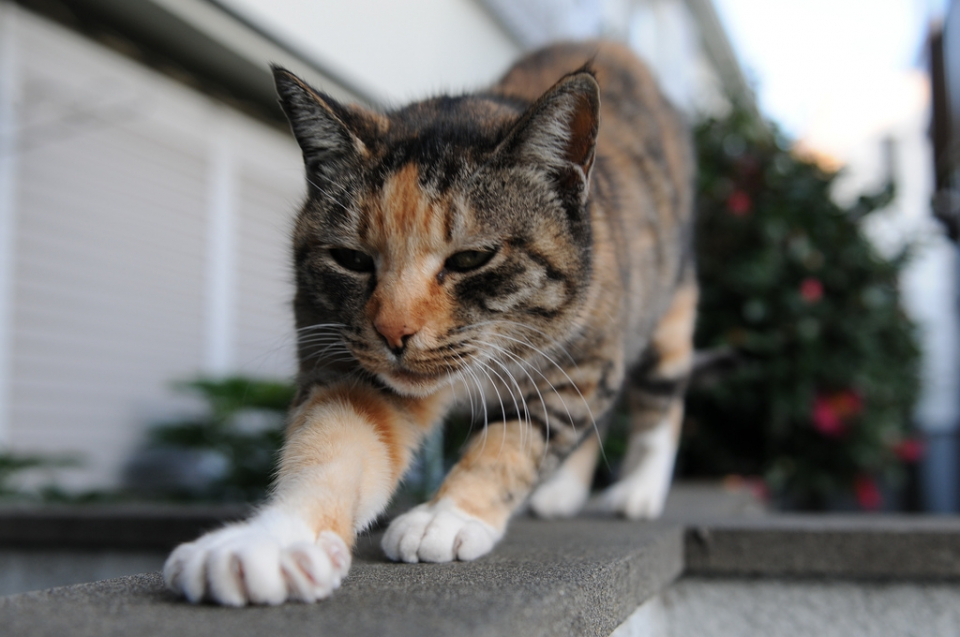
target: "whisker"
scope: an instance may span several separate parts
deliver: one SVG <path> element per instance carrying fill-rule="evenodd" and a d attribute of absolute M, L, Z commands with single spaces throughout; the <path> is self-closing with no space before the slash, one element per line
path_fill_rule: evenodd
<path fill-rule="evenodd" d="M 488 372 L 482 367 L 477 371 L 479 371 L 484 374 L 497 395 L 500 406 L 502 418 L 503 419 L 504 431 L 506 431 L 506 412 L 502 397 L 496 384 Z M 505 441 L 505 435 L 501 437 L 501 446 L 498 452 L 498 457 L 502 452 Z M 476 360 L 479 365 L 484 366 L 477 356 L 473 356 L 474 360 Z"/>
<path fill-rule="evenodd" d="M 340 189 L 336 191 L 327 190 L 321 187 L 315 182 L 308 177 L 305 180 L 319 192 L 324 195 L 335 204 L 338 205 L 347 212 L 351 212 L 353 211 L 340 201 L 339 201 L 338 197 L 350 191 L 348 185 L 342 185 Z"/>
<path fill-rule="evenodd" d="M 517 416 L 521 423 L 521 449 L 524 444 L 524 437 L 523 420 L 525 417 L 528 427 L 530 424 L 529 419 L 530 415 L 525 401 L 523 396 L 523 392 L 516 380 L 507 368 L 496 357 L 488 355 L 486 360 L 495 363 L 500 366 L 513 382 L 520 396 L 520 401 L 524 406 L 523 412 L 520 411 L 520 407 L 510 385 L 498 372 L 483 361 L 477 359 L 477 363 L 483 366 L 498 377 L 503 384 L 506 391 L 508 391 L 517 411 Z M 500 347 L 477 340 L 476 342 L 487 345 L 495 350 L 503 351 Z"/>
<path fill-rule="evenodd" d="M 577 393 L 586 408 L 588 414 L 593 428 L 598 438 L 602 443 L 602 437 L 588 401 L 585 398 L 577 385 L 565 370 L 555 361 L 541 350 L 530 344 L 503 334 L 498 334 L 499 337 L 516 342 L 536 351 L 539 355 L 552 364 L 566 379 Z M 601 452 L 605 463 L 607 460 L 601 444 Z M 576 434 L 576 428 L 574 425 L 574 431 Z"/>
<path fill-rule="evenodd" d="M 521 450 L 525 449 L 528 431 L 532 431 L 532 425 L 531 416 L 523 391 L 515 377 L 508 367 L 504 363 L 498 359 L 492 357 L 491 362 L 499 366 L 511 380 L 519 395 L 520 402 L 523 407 L 523 417 L 519 419 L 521 430 Z M 516 404 L 516 398 L 514 398 L 515 407 L 519 408 Z M 512 397 L 514 391 L 510 390 Z"/>
<path fill-rule="evenodd" d="M 578 366 L 577 362 L 560 341 L 539 329 L 529 325 L 515 321 L 511 321 L 507 319 L 493 319 L 476 323 L 464 327 L 479 327 L 484 325 L 503 324 L 523 328 L 534 332 L 544 337 L 551 345 L 559 350 L 565 355 L 572 365 Z"/>
<path fill-rule="evenodd" d="M 475 372 L 469 367 L 471 366 L 465 364 L 463 368 L 470 376 L 473 380 L 480 396 L 480 403 L 483 413 L 483 420 L 484 424 L 483 431 L 484 440 L 482 449 L 485 447 L 489 423 L 489 416 L 487 406 L 487 402 L 485 394 L 483 390 L 482 384 Z"/>
<path fill-rule="evenodd" d="M 561 402 L 566 412 L 571 425 L 575 429 L 574 419 L 563 397 L 556 389 L 550 380 L 538 369 L 533 366 L 530 362 L 523 359 L 503 348 L 491 343 L 487 344 L 497 349 L 517 362 L 520 368 L 530 381 L 538 395 L 540 401 L 544 411 L 545 427 L 545 444 L 544 453 L 541 462 L 546 458 L 547 450 L 549 446 L 549 439 L 551 431 L 549 410 L 541 393 L 538 384 L 526 370 L 526 366 L 531 367 L 550 387 Z"/>
<path fill-rule="evenodd" d="M 299 332 L 318 329 L 337 328 L 346 328 L 348 325 L 341 323 L 324 323 L 322 324 L 313 324 L 300 327 L 296 328 L 295 332 Z"/>
<path fill-rule="evenodd" d="M 545 421 L 545 426 L 549 429 L 549 416 L 546 405 L 534 379 L 530 375 L 523 367 L 523 361 L 498 345 L 484 341 L 479 340 L 475 341 L 492 348 L 496 351 L 509 356 L 521 363 L 519 367 L 520 371 L 524 373 L 539 396 L 544 411 Z M 526 397 L 518 382 L 505 363 L 495 357 L 490 360 L 500 366 L 513 382 L 516 388 L 524 407 L 524 413 L 526 417 L 526 427 L 532 430 L 532 415 L 526 401 Z"/>
<path fill-rule="evenodd" d="M 510 395 L 512 399 L 519 419 L 521 414 L 518 402 L 508 384 L 503 377 L 498 372 L 483 361 L 477 360 L 478 364 L 488 371 L 497 376 L 503 384 L 505 389 Z M 506 419 L 505 408 L 504 411 L 504 424 L 506 427 Z M 496 361 L 492 357 L 487 360 Z"/>

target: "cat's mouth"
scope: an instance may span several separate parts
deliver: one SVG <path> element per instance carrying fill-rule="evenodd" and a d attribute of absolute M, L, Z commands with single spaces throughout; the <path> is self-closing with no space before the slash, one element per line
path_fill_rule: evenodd
<path fill-rule="evenodd" d="M 410 396 L 423 397 L 434 393 L 443 386 L 449 383 L 452 375 L 456 375 L 460 366 L 456 361 L 450 360 L 450 356 L 440 356 L 434 350 L 406 352 L 401 358 L 373 354 L 361 349 L 352 352 L 363 367 L 392 389 L 401 394 Z"/>

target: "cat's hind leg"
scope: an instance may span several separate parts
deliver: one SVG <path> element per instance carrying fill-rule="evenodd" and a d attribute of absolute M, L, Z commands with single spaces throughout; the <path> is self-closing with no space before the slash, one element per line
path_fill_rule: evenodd
<path fill-rule="evenodd" d="M 538 517 L 549 519 L 568 518 L 578 514 L 589 496 L 590 488 L 599 455 L 600 441 L 598 434 L 590 433 L 554 473 L 537 487 L 530 498 L 530 508 Z"/>
<path fill-rule="evenodd" d="M 630 437 L 619 480 L 603 493 L 602 502 L 607 509 L 633 519 L 658 517 L 662 512 L 670 486 L 683 415 L 683 398 L 693 361 L 693 335 L 696 311 L 697 291 L 695 284 L 690 283 L 677 290 L 671 305 L 656 329 L 645 360 L 626 387 L 625 397 L 630 413 Z"/>

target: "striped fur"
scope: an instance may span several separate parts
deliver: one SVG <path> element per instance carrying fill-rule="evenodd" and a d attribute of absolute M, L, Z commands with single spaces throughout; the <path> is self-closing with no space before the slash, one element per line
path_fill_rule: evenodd
<path fill-rule="evenodd" d="M 634 429 L 625 475 L 604 497 L 611 508 L 633 518 L 657 515 L 666 495 L 682 411 L 682 393 L 690 366 L 696 291 L 691 253 L 691 153 L 684 125 L 657 90 L 648 71 L 625 48 L 605 43 L 555 45 L 522 59 L 498 84 L 482 94 L 437 97 L 382 114 L 339 104 L 282 69 L 274 69 L 279 96 L 304 155 L 309 193 L 293 232 L 300 386 L 271 503 L 251 521 L 207 536 L 176 551 L 165 569 L 170 586 L 191 598 L 233 604 L 319 599 L 330 594 L 346 571 L 353 538 L 383 510 L 421 440 L 459 400 L 483 425 L 432 501 L 395 520 L 383 539 L 389 557 L 409 561 L 472 559 L 490 550 L 541 478 L 547 478 L 530 500 L 535 511 L 547 517 L 575 514 L 585 498 L 599 447 L 597 437 L 621 395 L 634 410 Z"/>

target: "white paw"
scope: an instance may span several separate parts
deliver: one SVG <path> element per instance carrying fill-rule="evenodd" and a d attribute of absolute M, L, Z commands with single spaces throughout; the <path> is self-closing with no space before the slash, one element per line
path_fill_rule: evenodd
<path fill-rule="evenodd" d="M 383 538 L 381 545 L 386 555 L 392 560 L 414 563 L 419 561 L 428 562 L 446 562 L 458 559 L 466 561 L 475 559 L 489 552 L 504 534 L 478 518 L 459 509 L 448 500 L 444 499 L 436 503 L 428 503 L 420 505 L 393 520 Z"/>
<path fill-rule="evenodd" d="M 601 505 L 608 511 L 622 515 L 630 519 L 653 519 L 659 517 L 663 510 L 670 484 L 669 476 L 665 481 L 654 476 L 631 476 L 606 489 L 601 497 Z"/>
<path fill-rule="evenodd" d="M 659 517 L 663 510 L 670 487 L 676 451 L 676 445 L 668 426 L 660 426 L 648 432 L 634 436 L 631 440 L 626 463 L 627 474 L 619 481 L 607 489 L 601 496 L 601 504 L 606 510 L 620 514 L 630 519 L 650 519 Z"/>
<path fill-rule="evenodd" d="M 589 488 L 574 473 L 561 468 L 545 482 L 538 487 L 530 498 L 530 507 L 537 516 L 547 519 L 566 518 L 574 516 L 581 510 L 589 495 Z"/>
<path fill-rule="evenodd" d="M 248 604 L 279 604 L 289 600 L 311 602 L 328 597 L 337 588 L 350 567 L 351 557 L 347 546 L 339 536 L 329 531 L 322 532 L 315 542 L 312 532 L 302 519 L 276 510 L 267 510 L 246 522 L 235 524 L 207 534 L 193 542 L 183 544 L 173 551 L 164 566 L 164 578 L 168 587 L 194 603 L 207 600 L 230 606 L 242 606 Z"/>

